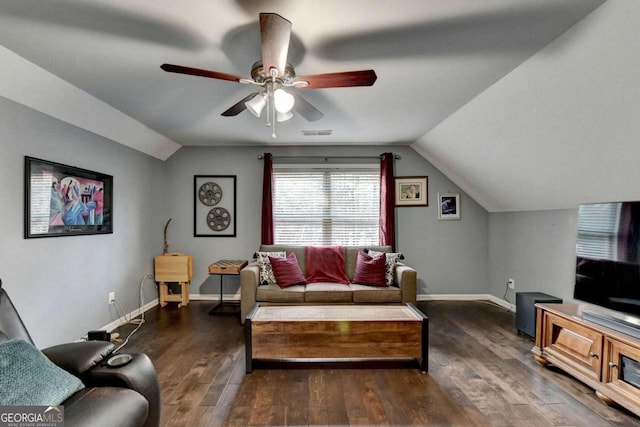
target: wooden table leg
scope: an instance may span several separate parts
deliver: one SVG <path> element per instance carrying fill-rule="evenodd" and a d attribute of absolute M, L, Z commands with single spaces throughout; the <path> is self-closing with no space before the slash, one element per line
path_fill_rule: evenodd
<path fill-rule="evenodd" d="M 189 283 L 191 282 L 182 282 L 180 283 L 181 289 L 181 301 L 178 306 L 179 308 L 188 306 L 189 302 Z"/>
<path fill-rule="evenodd" d="M 159 283 L 160 289 L 160 306 L 164 308 L 167 304 L 168 288 L 168 284 L 165 282 L 161 282 Z"/>

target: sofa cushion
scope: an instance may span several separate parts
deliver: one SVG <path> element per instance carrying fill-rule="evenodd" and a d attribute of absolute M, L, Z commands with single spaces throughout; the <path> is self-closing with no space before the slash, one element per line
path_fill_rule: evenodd
<path fill-rule="evenodd" d="M 402 303 L 402 293 L 400 289 L 394 286 L 384 287 L 375 287 L 357 284 L 349 285 L 352 290 L 353 300 L 354 303 Z"/>
<path fill-rule="evenodd" d="M 359 251 L 356 264 L 356 267 L 352 283 L 376 286 L 388 286 L 385 280 L 386 258 L 383 252 L 376 256 L 370 256 L 363 251 Z"/>
<path fill-rule="evenodd" d="M 305 286 L 306 290 L 304 294 L 304 302 L 323 303 L 349 303 L 353 302 L 351 289 L 349 285 L 334 283 L 329 283 L 326 282 L 322 283 L 310 283 Z"/>
<path fill-rule="evenodd" d="M 307 283 L 299 267 L 295 253 L 291 252 L 286 258 L 273 257 L 269 257 L 272 268 L 277 284 L 282 288 L 284 288 L 295 285 L 299 285 Z"/>
<path fill-rule="evenodd" d="M 306 278 L 308 283 L 318 283 L 323 282 L 343 284 L 348 284 L 349 280 L 346 273 L 344 249 L 342 246 L 305 246 Z"/>
<path fill-rule="evenodd" d="M 269 257 L 275 257 L 286 258 L 286 251 L 268 251 L 266 252 L 256 252 L 256 258 L 259 268 L 259 284 L 262 285 L 275 284 L 276 280 L 273 272 Z"/>
<path fill-rule="evenodd" d="M 305 285 L 297 285 L 288 287 L 284 289 L 275 284 L 269 284 L 271 285 L 258 286 L 256 293 L 256 301 L 263 302 L 299 303 L 305 302 Z"/>
<path fill-rule="evenodd" d="M 385 280 L 388 286 L 394 284 L 394 277 L 396 266 L 404 257 L 402 253 L 395 253 L 385 252 L 386 259 L 385 272 Z M 379 251 L 368 249 L 364 250 L 371 256 L 376 256 L 383 253 Z"/>
<path fill-rule="evenodd" d="M 76 392 L 84 388 L 84 384 L 79 379 L 53 364 L 45 355 L 31 344 L 19 339 L 13 339 L 0 344 L 0 406 L 18 405 L 23 406 L 55 406 L 60 404 Z"/>

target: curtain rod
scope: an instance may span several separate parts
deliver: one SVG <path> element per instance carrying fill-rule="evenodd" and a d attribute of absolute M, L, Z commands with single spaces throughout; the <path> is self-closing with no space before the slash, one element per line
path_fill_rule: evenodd
<path fill-rule="evenodd" d="M 272 156 L 273 159 L 323 159 L 326 161 L 330 159 L 380 159 L 384 157 L 381 155 L 379 156 Z M 401 159 L 401 155 L 394 155 L 394 159 L 399 160 Z M 264 159 L 264 155 L 260 154 L 257 159 L 261 160 Z"/>

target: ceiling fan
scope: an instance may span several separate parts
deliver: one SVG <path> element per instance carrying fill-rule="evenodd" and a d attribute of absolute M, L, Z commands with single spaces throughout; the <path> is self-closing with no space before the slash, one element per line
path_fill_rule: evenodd
<path fill-rule="evenodd" d="M 198 76 L 261 86 L 262 91 L 252 93 L 220 114 L 227 117 L 235 116 L 246 109 L 259 118 L 265 105 L 267 109 L 267 125 L 272 126 L 272 137 L 276 138 L 275 121 L 287 121 L 293 116 L 292 109 L 309 121 L 320 120 L 324 115 L 298 94 L 285 92 L 284 88 L 309 89 L 362 86 L 372 86 L 378 77 L 373 70 L 365 70 L 296 76 L 293 66 L 287 62 L 292 23 L 276 13 L 260 13 L 259 18 L 262 58 L 253 64 L 251 71 L 251 79 L 231 74 L 171 64 L 162 64 L 161 67 L 164 71 Z"/>

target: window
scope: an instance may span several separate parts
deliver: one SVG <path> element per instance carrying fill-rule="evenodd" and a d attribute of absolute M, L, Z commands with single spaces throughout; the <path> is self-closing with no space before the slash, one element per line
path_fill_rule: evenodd
<path fill-rule="evenodd" d="M 620 204 L 612 203 L 607 203 L 603 204 L 593 204 L 583 205 L 579 206 L 578 223 L 577 252 L 578 256 L 598 259 L 617 260 L 617 232 L 619 220 L 619 214 Z"/>
<path fill-rule="evenodd" d="M 376 245 L 379 241 L 379 226 L 380 192 L 379 188 L 380 172 L 379 165 L 367 165 L 363 167 L 319 168 L 313 167 L 295 168 L 284 165 L 274 165 L 274 200 L 273 204 L 274 226 L 274 242 L 281 244 L 310 245 Z"/>

